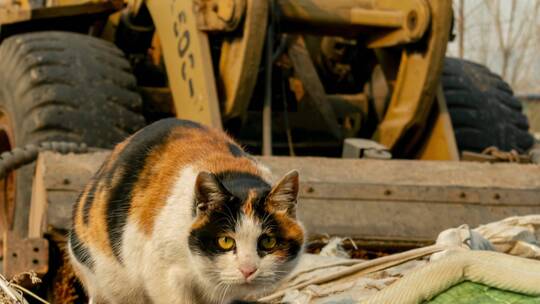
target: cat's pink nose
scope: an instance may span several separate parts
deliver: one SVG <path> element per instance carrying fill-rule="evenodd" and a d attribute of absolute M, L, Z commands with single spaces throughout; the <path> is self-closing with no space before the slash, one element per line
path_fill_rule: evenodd
<path fill-rule="evenodd" d="M 245 279 L 249 278 L 251 275 L 257 271 L 257 268 L 253 266 L 244 266 L 239 268 L 240 271 L 243 275 Z"/>

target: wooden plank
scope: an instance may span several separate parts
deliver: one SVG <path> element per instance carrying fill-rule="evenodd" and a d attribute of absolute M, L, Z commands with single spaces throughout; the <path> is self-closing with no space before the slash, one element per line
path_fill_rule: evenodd
<path fill-rule="evenodd" d="M 466 223 L 472 227 L 503 219 L 510 216 L 533 214 L 540 212 L 540 206 L 493 206 L 462 204 L 434 204 L 430 202 L 404 202 L 397 200 L 393 201 L 357 200 L 338 200 L 302 199 L 298 213 L 307 230 L 311 234 L 325 234 L 346 236 L 365 239 L 397 239 L 420 240 L 433 240 L 443 230 Z"/>
<path fill-rule="evenodd" d="M 45 229 L 46 218 L 45 217 L 48 205 L 47 196 L 47 190 L 44 185 L 45 181 L 44 174 L 44 158 L 38 156 L 32 187 L 32 192 L 29 216 L 29 220 L 28 235 L 30 238 L 35 237 L 41 237 Z"/>
<path fill-rule="evenodd" d="M 342 184 L 358 183 L 364 184 L 427 186 L 458 186 L 478 188 L 525 189 L 540 190 L 540 166 L 532 164 L 520 164 L 500 163 L 494 164 L 470 162 L 398 160 L 374 160 L 309 157 L 261 157 L 260 160 L 277 173 L 285 172 L 293 168 L 298 169 L 301 173 L 301 179 L 306 182 L 320 182 Z"/>
<path fill-rule="evenodd" d="M 101 152 L 77 155 L 73 154 L 65 155 L 50 152 L 46 152 L 39 155 L 36 167 L 36 173 L 33 185 L 33 192 L 30 210 L 29 230 L 28 237 L 32 238 L 41 237 L 49 225 L 56 228 L 63 229 L 67 229 L 70 227 L 72 206 L 83 188 L 105 159 L 109 152 Z"/>
<path fill-rule="evenodd" d="M 458 226 L 465 223 L 474 226 L 502 219 L 509 216 L 540 213 L 540 166 L 519 164 L 425 161 L 340 159 L 305 157 L 298 158 L 284 157 L 258 157 L 262 162 L 268 165 L 277 177 L 292 169 L 299 169 L 301 182 L 298 214 L 311 235 L 324 233 L 366 239 L 395 240 L 433 240 L 441 230 Z M 48 152 L 41 155 L 38 166 L 44 166 L 43 174 L 37 177 L 43 179 L 48 207 L 47 216 L 49 224 L 57 228 L 68 229 L 70 208 L 80 190 L 106 157 L 107 152 L 81 155 L 59 155 Z M 66 186 L 63 181 L 67 178 L 73 181 Z"/>

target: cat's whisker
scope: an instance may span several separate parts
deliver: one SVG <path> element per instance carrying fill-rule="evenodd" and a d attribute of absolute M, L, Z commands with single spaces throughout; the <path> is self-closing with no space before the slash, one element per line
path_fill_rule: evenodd
<path fill-rule="evenodd" d="M 226 285 L 226 286 L 222 293 L 220 298 L 219 303 L 225 303 L 225 299 L 227 295 L 229 289 L 231 285 Z"/>
<path fill-rule="evenodd" d="M 206 297 L 210 299 L 214 299 L 216 297 L 215 295 L 219 292 L 220 284 L 218 284 L 215 286 L 210 290 L 208 290 L 204 291 Z"/>

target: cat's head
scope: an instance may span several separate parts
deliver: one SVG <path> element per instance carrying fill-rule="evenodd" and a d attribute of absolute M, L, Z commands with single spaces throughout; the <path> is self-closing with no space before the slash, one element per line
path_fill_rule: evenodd
<path fill-rule="evenodd" d="M 272 186 L 257 176 L 245 173 L 229 172 L 218 174 L 202 172 L 198 175 L 195 185 L 194 218 L 189 237 L 189 246 L 192 256 L 200 275 L 210 282 L 230 286 L 236 291 L 269 290 L 292 270 L 303 247 L 304 237 L 303 228 L 296 218 L 296 208 L 299 184 L 297 171 L 291 171 Z"/>

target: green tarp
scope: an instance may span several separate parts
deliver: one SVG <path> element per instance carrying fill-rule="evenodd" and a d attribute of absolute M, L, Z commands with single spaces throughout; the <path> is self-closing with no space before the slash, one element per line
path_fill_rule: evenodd
<path fill-rule="evenodd" d="M 450 288 L 444 292 L 438 295 L 432 300 L 425 302 L 425 304 L 540 304 L 540 297 L 533 297 L 508 291 L 501 290 L 484 285 L 467 281 L 456 285 Z"/>

